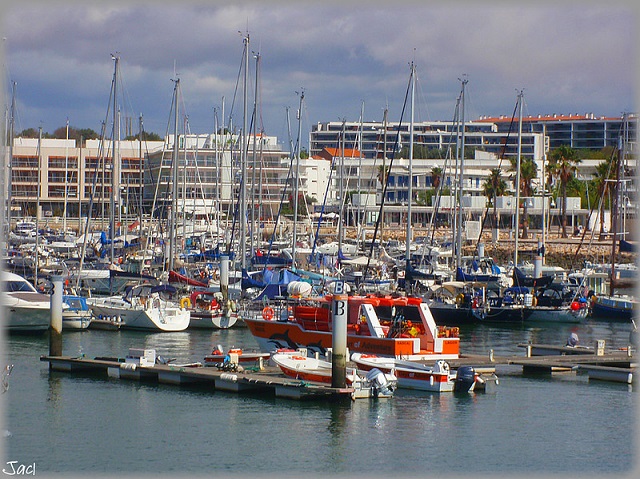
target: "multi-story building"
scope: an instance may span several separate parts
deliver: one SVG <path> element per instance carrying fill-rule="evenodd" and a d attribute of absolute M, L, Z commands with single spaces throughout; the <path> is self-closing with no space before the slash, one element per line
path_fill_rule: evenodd
<path fill-rule="evenodd" d="M 637 142 L 637 115 L 629 115 L 626 123 L 624 117 L 606 117 L 602 116 L 596 117 L 592 112 L 583 115 L 575 114 L 560 115 L 555 113 L 548 115 L 524 116 L 522 124 L 523 131 L 541 133 L 549 138 L 549 148 L 553 149 L 563 145 L 576 149 L 592 149 L 597 150 L 607 147 L 616 147 L 621 134 L 626 131 L 628 136 L 627 143 L 634 153 Z M 495 125 L 498 132 L 507 132 L 513 119 L 503 116 L 498 117 L 482 117 L 475 122 Z"/>
<path fill-rule="evenodd" d="M 12 216 L 62 216 L 66 208 L 67 216 L 75 218 L 88 215 L 88 208 L 92 208 L 92 216 L 100 216 L 106 207 L 107 213 L 113 195 L 111 174 L 113 161 L 112 144 L 92 139 L 78 145 L 75 140 L 49 139 L 15 138 L 10 171 L 11 175 L 11 190 Z M 141 174 L 144 155 L 151 151 L 162 147 L 163 142 L 143 142 L 142 146 L 138 141 L 121 141 L 118 148 L 121 167 L 121 193 L 118 198 L 122 197 L 122 206 L 140 204 L 133 199 L 140 198 L 143 184 Z M 36 211 L 39 202 L 40 212 Z"/>
<path fill-rule="evenodd" d="M 382 198 L 381 170 L 387 169 L 389 180 L 385 195 L 386 212 L 393 222 L 400 222 L 408 204 L 409 180 L 412 186 L 415 222 L 427 223 L 433 207 L 420 193 L 431 188 L 434 166 L 441 169 L 444 184 L 452 195 L 462 186 L 462 194 L 477 213 L 484 211 L 483 184 L 490 170 L 500 167 L 513 195 L 515 173 L 509 160 L 516 158 L 519 146 L 517 135 L 504 118 L 482 120 L 466 123 L 464 174 L 460 182 L 460 165 L 455 153 L 461 139 L 453 122 L 417 123 L 414 129 L 414 146 L 439 151 L 437 158 L 415 159 L 410 163 L 413 177 L 409 178 L 409 160 L 400 153 L 410 140 L 408 125 L 393 124 L 328 122 L 315 125 L 310 134 L 310 158 L 296 158 L 279 147 L 275 137 L 247 136 L 246 162 L 247 214 L 256 219 L 268 219 L 276 215 L 282 202 L 291 204 L 296 176 L 301 201 L 308 199 L 332 211 L 344 202 L 349 217 L 355 218 L 355 211 L 367 210 L 368 221 L 372 221 Z M 11 173 L 11 216 L 51 216 L 75 218 L 87 216 L 90 207 L 92 217 L 108 217 L 112 203 L 120 214 L 136 215 L 141 211 L 166 217 L 166 207 L 172 202 L 173 160 L 173 135 L 162 142 L 120 141 L 117 151 L 120 167 L 118 192 L 112 192 L 113 141 L 91 140 L 78 144 L 73 140 L 15 138 L 13 143 Z M 177 166 L 178 205 L 184 215 L 211 216 L 214 211 L 232 217 L 237 209 L 243 177 L 238 135 L 179 135 Z M 589 116 L 585 118 L 528 118 L 524 121 L 520 147 L 523 158 L 533 158 L 538 164 L 538 185 L 542 184 L 543 159 L 551 146 L 563 144 L 561 131 L 570 131 L 569 138 L 574 147 L 616 146 L 622 129 L 630 152 L 636 149 L 636 117 L 632 116 L 626 131 L 620 119 L 599 119 Z M 579 166 L 578 179 L 590 180 L 600 160 L 583 160 Z M 635 171 L 635 155 L 631 154 L 631 170 Z"/>

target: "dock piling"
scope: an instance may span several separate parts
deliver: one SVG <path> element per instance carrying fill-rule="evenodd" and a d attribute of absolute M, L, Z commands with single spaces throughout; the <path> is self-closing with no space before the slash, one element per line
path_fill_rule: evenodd
<path fill-rule="evenodd" d="M 52 356 L 62 356 L 62 308 L 63 286 L 63 281 L 62 276 L 56 275 L 51 277 L 53 286 L 50 298 L 51 309 L 50 312 L 50 326 L 49 349 L 49 354 Z"/>
<path fill-rule="evenodd" d="M 332 353 L 331 357 L 332 369 L 332 387 L 337 388 L 346 388 L 346 364 L 347 360 L 346 356 L 347 346 L 347 308 L 348 296 L 343 293 L 343 281 L 335 281 L 336 285 L 332 302 L 332 313 L 333 317 L 332 336 Z"/>

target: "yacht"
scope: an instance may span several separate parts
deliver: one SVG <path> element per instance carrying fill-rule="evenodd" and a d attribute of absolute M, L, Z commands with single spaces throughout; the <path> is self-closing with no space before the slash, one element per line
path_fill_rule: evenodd
<path fill-rule="evenodd" d="M 43 333 L 50 327 L 51 309 L 50 296 L 38 292 L 33 285 L 20 275 L 5 271 L 0 271 L 0 304 L 3 308 L 3 315 L 2 322 L 4 330 L 10 333 Z"/>

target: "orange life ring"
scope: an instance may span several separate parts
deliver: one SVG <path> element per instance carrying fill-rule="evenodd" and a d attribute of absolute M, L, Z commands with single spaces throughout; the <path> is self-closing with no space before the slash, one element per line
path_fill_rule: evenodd
<path fill-rule="evenodd" d="M 262 311 L 262 315 L 263 319 L 268 320 L 269 320 L 273 319 L 274 315 L 274 310 L 270 306 L 266 306 Z"/>

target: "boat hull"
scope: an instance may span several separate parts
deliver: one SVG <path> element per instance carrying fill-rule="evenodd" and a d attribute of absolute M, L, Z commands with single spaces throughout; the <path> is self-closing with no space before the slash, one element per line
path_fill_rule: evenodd
<path fill-rule="evenodd" d="M 213 313 L 206 311 L 196 311 L 190 310 L 190 316 L 189 329 L 227 329 L 234 326 L 238 320 L 237 314 L 234 313 L 230 315 L 222 313 Z"/>
<path fill-rule="evenodd" d="M 141 305 L 136 305 L 128 303 L 120 298 L 91 298 L 91 307 L 95 316 L 100 319 L 107 318 L 119 318 L 121 321 L 121 329 L 131 329 L 149 331 L 159 331 L 172 332 L 185 330 L 189 325 L 190 319 L 190 315 L 189 311 L 173 306 L 161 307 L 145 307 Z"/>
<path fill-rule="evenodd" d="M 452 392 L 455 387 L 455 379 L 456 375 L 447 370 L 441 371 L 437 371 L 433 368 L 428 366 L 416 363 L 415 365 L 409 364 L 405 361 L 397 361 L 392 358 L 376 357 L 368 357 L 365 355 L 355 354 L 350 358 L 362 369 L 368 371 L 374 368 L 378 369 L 384 373 L 395 374 L 398 386 L 400 388 L 433 392 Z"/>

